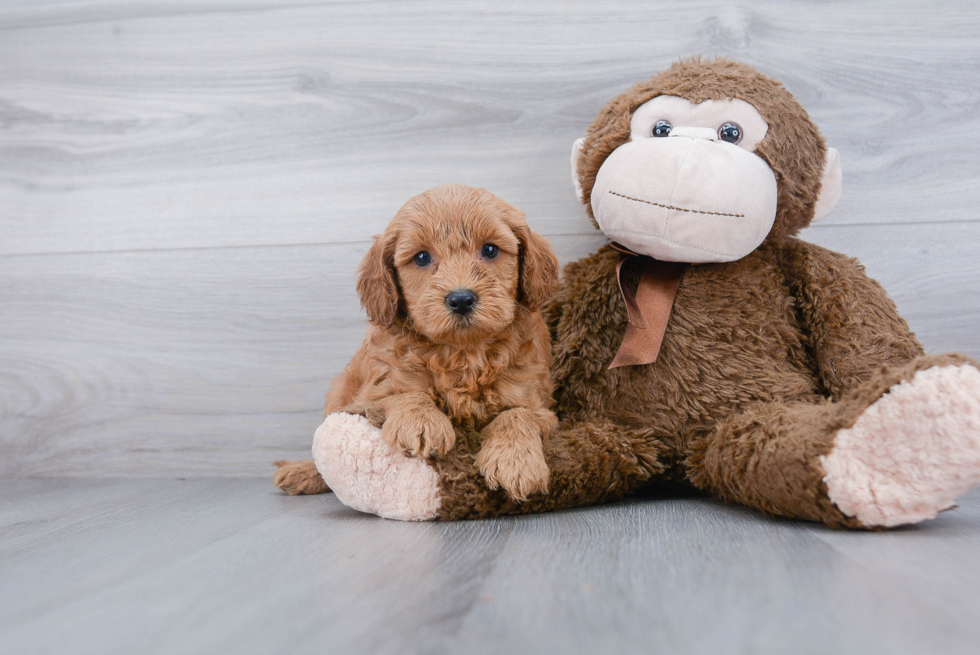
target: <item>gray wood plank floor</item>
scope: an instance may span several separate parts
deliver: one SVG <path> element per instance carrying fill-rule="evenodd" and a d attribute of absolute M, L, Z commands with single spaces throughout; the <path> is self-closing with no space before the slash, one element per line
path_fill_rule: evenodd
<path fill-rule="evenodd" d="M 0 646 L 4 653 L 506 653 L 588 652 L 597 653 L 976 653 L 980 639 L 980 493 L 969 494 L 958 508 L 927 524 L 884 533 L 838 533 L 817 525 L 768 519 L 754 512 L 701 499 L 635 499 L 605 506 L 538 516 L 446 524 L 407 524 L 361 515 L 340 505 L 332 495 L 292 498 L 280 494 L 264 480 L 9 480 L 0 482 Z"/>

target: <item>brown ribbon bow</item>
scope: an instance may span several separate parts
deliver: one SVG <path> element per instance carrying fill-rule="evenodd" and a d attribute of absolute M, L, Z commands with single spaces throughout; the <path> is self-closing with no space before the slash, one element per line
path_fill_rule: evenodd
<path fill-rule="evenodd" d="M 627 308 L 628 322 L 623 340 L 614 359 L 608 368 L 652 363 L 657 360 L 678 287 L 687 264 L 661 261 L 641 255 L 613 242 L 610 246 L 622 254 L 616 268 L 617 281 Z M 623 285 L 621 273 L 624 262 L 635 257 L 642 268 L 636 294 Z"/>

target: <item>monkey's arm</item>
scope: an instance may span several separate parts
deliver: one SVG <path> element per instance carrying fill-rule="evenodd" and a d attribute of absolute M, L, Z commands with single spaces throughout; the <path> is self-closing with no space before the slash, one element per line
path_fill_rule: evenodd
<path fill-rule="evenodd" d="M 815 358 L 822 382 L 832 398 L 836 400 L 865 381 L 882 365 L 902 365 L 923 354 L 922 347 L 881 285 L 866 275 L 865 268 L 852 258 L 794 238 L 789 240 L 783 249 L 781 258 L 787 282 L 797 303 L 797 313 Z"/>

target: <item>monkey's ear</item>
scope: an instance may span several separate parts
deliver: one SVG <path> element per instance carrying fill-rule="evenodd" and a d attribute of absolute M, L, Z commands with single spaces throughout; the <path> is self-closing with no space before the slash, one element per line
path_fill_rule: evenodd
<path fill-rule="evenodd" d="M 578 198 L 580 202 L 583 201 L 583 190 L 580 183 L 578 171 L 578 162 L 580 158 L 584 141 L 584 137 L 578 139 L 573 143 L 571 155 L 571 174 L 574 187 Z"/>
<path fill-rule="evenodd" d="M 357 293 L 371 323 L 383 327 L 390 327 L 394 325 L 398 315 L 399 305 L 399 293 L 395 276 L 393 259 L 396 234 L 387 232 L 375 237 L 374 242 L 360 264 L 358 272 Z"/>
<path fill-rule="evenodd" d="M 819 195 L 815 207 L 814 217 L 811 222 L 817 222 L 831 213 L 836 206 L 840 198 L 842 190 L 842 175 L 839 152 L 835 149 L 828 147 L 826 151 L 825 163 Z"/>
<path fill-rule="evenodd" d="M 559 263 L 548 240 L 539 234 L 532 232 L 525 224 L 516 228 L 515 232 L 520 242 L 519 285 L 519 302 L 533 311 L 539 310 L 553 295 L 558 287 Z"/>

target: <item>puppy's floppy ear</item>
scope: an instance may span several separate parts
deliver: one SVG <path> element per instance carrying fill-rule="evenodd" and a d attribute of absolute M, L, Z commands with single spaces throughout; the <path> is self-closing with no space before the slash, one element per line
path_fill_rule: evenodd
<path fill-rule="evenodd" d="M 559 263 L 549 242 L 542 236 L 531 231 L 524 220 L 522 215 L 519 221 L 512 222 L 512 228 L 520 243 L 519 266 L 519 282 L 518 299 L 520 303 L 532 310 L 539 310 L 554 294 L 558 286 L 559 270 Z"/>
<path fill-rule="evenodd" d="M 374 242 L 358 268 L 357 293 L 371 323 L 383 327 L 390 327 L 394 325 L 398 316 L 400 296 L 395 274 L 393 258 L 396 239 L 396 233 L 387 230 L 384 234 L 376 236 Z"/>

